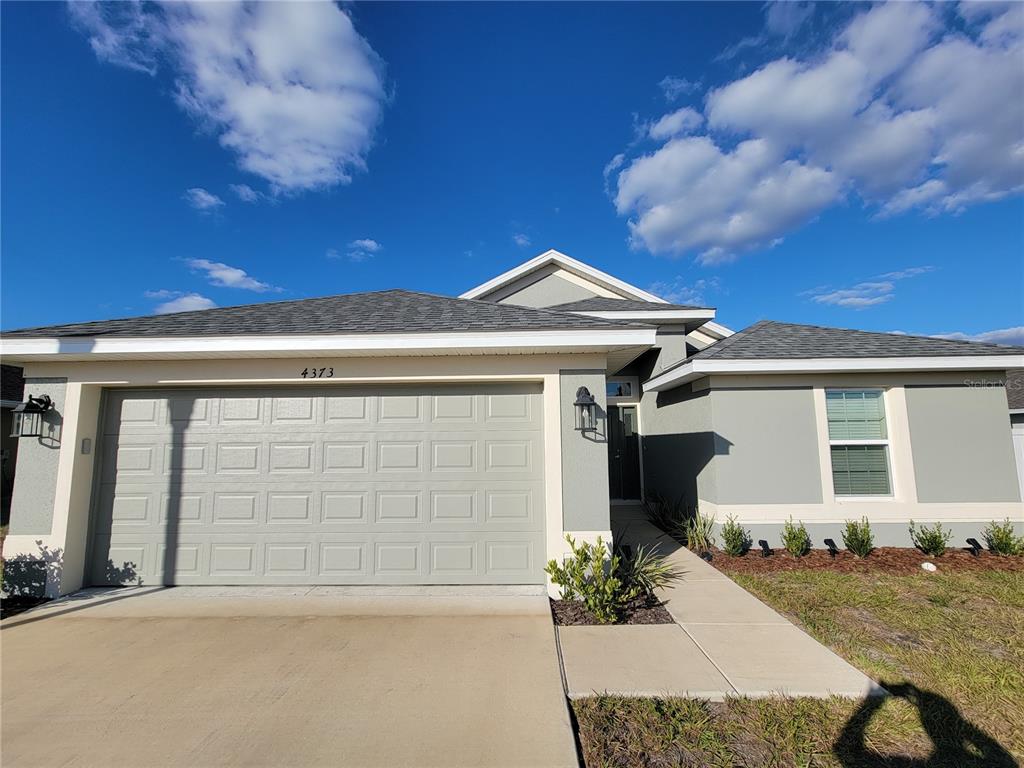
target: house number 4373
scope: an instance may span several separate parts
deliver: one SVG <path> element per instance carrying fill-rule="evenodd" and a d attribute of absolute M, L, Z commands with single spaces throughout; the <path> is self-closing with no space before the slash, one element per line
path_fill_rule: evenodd
<path fill-rule="evenodd" d="M 334 373 L 333 367 L 324 367 L 318 368 L 315 367 L 311 368 L 304 368 L 300 375 L 303 378 L 329 378 L 333 377 Z"/>

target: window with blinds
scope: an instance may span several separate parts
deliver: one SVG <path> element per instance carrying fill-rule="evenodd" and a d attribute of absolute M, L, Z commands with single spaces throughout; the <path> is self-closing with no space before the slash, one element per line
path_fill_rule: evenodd
<path fill-rule="evenodd" d="M 838 496 L 887 496 L 892 494 L 888 452 L 888 440 L 883 391 L 874 389 L 844 390 L 825 390 L 834 492 Z"/>

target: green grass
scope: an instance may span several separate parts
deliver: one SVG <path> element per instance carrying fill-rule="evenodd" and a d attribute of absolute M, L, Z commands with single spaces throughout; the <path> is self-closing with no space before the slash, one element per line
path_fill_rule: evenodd
<path fill-rule="evenodd" d="M 1002 766 L 1024 757 L 1024 573 L 997 572 L 900 576 L 800 571 L 734 577 L 740 584 L 803 626 L 808 632 L 900 696 L 865 703 L 839 699 L 733 699 L 721 704 L 679 699 L 652 700 L 599 697 L 574 702 L 587 768 L 602 766 L 842 766 Z"/>

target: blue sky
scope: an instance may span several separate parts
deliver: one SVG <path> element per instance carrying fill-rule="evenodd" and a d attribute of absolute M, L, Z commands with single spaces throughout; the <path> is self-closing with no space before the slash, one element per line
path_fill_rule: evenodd
<path fill-rule="evenodd" d="M 887 331 L 950 334 L 1024 344 L 1024 6 L 675 4 L 410 4 L 191 6 L 6 3 L 2 4 L 2 326 L 6 328 L 398 287 L 456 295 L 551 246 L 673 300 L 717 306 L 720 321 L 737 329 L 764 318 Z"/>

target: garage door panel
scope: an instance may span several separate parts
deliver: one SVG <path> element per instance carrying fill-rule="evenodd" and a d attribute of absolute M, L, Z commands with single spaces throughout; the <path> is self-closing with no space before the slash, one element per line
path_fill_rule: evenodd
<path fill-rule="evenodd" d="M 97 502 L 92 521 L 92 578 L 98 583 L 119 583 L 132 572 L 146 583 L 230 584 L 287 583 L 335 584 L 358 583 L 538 583 L 542 582 L 543 498 L 540 385 L 463 385 L 425 388 L 396 387 L 387 389 L 307 387 L 284 390 L 186 390 L 110 392 L 105 412 Z M 164 573 L 168 536 L 172 555 Z"/>

